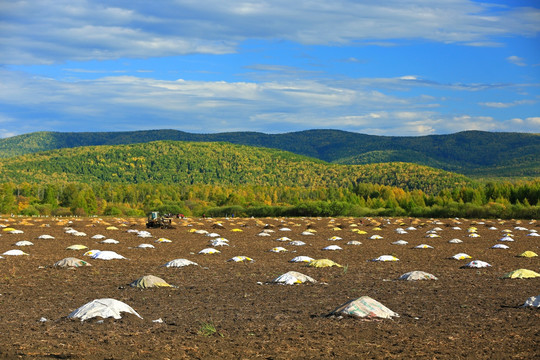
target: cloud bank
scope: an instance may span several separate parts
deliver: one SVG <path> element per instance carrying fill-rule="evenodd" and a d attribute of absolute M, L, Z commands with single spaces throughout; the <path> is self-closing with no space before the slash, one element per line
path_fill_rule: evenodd
<path fill-rule="evenodd" d="M 445 0 L 377 1 L 335 0 L 267 0 L 165 0 L 160 2 L 111 0 L 13 0 L 2 3 L 0 12 L 0 137 L 42 130 L 65 131 L 104 131 L 170 128 L 196 132 L 214 132 L 244 130 L 272 133 L 318 128 L 332 128 L 376 134 L 399 135 L 421 135 L 475 129 L 483 130 L 539 132 L 540 81 L 538 71 L 539 51 L 525 47 L 540 34 L 540 9 L 531 1 L 503 4 L 499 1 Z"/>
<path fill-rule="evenodd" d="M 410 0 L 366 1 L 338 0 L 329 2 L 325 0 L 304 0 L 292 1 L 206 0 L 202 1 L 184 0 L 152 2 L 146 1 L 96 0 L 13 0 L 2 3 L 0 51 L 0 62 L 6 64 L 19 64 L 52 63 L 73 60 L 81 61 L 126 58 L 143 58 L 193 54 L 221 54 L 235 52 L 239 44 L 247 39 L 282 39 L 305 45 L 340 45 L 384 43 L 402 39 L 465 44 L 473 46 L 491 46 L 499 44 L 492 37 L 509 36 L 532 36 L 540 31 L 540 10 L 532 7 L 512 7 L 466 0 Z"/>
<path fill-rule="evenodd" d="M 0 71 L 0 75 L 4 80 L 0 85 L 0 104 L 10 108 L 11 113 L 25 116 L 28 120 L 21 124 L 13 117 L 0 118 L 0 127 L 18 124 L 19 132 L 31 132 L 40 127 L 56 128 L 62 131 L 93 131 L 97 128 L 110 131 L 167 128 L 173 128 L 196 132 L 215 132 L 249 130 L 269 133 L 301 130 L 311 128 L 337 128 L 352 131 L 391 135 L 422 135 L 436 133 L 446 133 L 472 129 L 487 130 L 535 131 L 537 124 L 536 118 L 509 121 L 501 123 L 491 116 L 458 114 L 439 111 L 444 105 L 445 99 L 428 96 L 391 95 L 384 91 L 362 86 L 363 79 L 339 85 L 315 80 L 265 82 L 261 83 L 244 82 L 167 80 L 160 80 L 130 76 L 114 76 L 73 82 L 32 76 L 21 73 Z M 411 81 L 399 79 L 388 79 L 388 82 Z M 513 102 L 512 107 L 521 105 Z"/>

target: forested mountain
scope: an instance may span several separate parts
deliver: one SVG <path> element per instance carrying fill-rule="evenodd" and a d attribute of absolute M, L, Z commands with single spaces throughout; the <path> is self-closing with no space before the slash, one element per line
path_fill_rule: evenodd
<path fill-rule="evenodd" d="M 393 163 L 358 165 L 340 165 L 279 150 L 224 143 L 181 142 L 175 141 L 157 141 L 153 142 L 124 145 L 80 147 L 54 150 L 4 159 L 0 167 L 0 182 L 28 183 L 62 181 L 93 183 L 106 182 L 128 184 L 146 183 L 191 185 L 196 184 L 212 184 L 226 186 L 248 185 L 314 187 L 349 187 L 361 183 L 374 183 L 399 187 L 406 190 L 420 189 L 427 193 L 435 193 L 443 189 L 463 185 L 469 185 L 473 182 L 464 176 L 428 167 L 404 163 Z"/>
<path fill-rule="evenodd" d="M 159 140 L 170 140 L 200 142 L 223 142 L 284 150 L 334 163 L 345 164 L 368 164 L 392 162 L 407 162 L 430 166 L 471 176 L 524 177 L 540 177 L 540 135 L 523 133 L 497 133 L 477 131 L 469 131 L 446 135 L 437 135 L 409 137 L 375 136 L 335 130 L 312 130 L 280 134 L 267 134 L 252 132 L 238 132 L 207 134 L 193 134 L 175 130 L 152 130 L 150 131 L 117 132 L 62 133 L 56 132 L 37 132 L 4 139 L 0 139 L 0 157 L 9 157 L 47 150 L 94 145 L 112 145 L 141 143 Z"/>

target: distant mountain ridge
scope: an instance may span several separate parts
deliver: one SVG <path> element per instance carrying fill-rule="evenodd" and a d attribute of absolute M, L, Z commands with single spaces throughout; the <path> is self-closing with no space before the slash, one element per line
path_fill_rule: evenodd
<path fill-rule="evenodd" d="M 312 188 L 345 188 L 364 183 L 372 183 L 394 186 L 409 190 L 422 190 L 428 193 L 434 193 L 447 188 L 470 185 L 474 182 L 465 176 L 415 164 L 399 163 L 356 165 L 339 165 L 285 151 L 219 142 L 206 143 L 200 142 L 157 141 L 138 144 L 90 146 L 52 150 L 9 158 L 0 163 L 0 182 L 29 183 L 48 183 L 56 181 L 90 183 L 147 184 L 175 184 L 188 186 L 194 184 L 207 184 L 223 186 L 251 185 L 258 186 L 280 186 Z"/>
<path fill-rule="evenodd" d="M 468 131 L 445 135 L 411 136 L 405 137 L 368 135 L 338 130 L 310 130 L 279 134 L 267 134 L 255 132 L 233 132 L 209 134 L 196 134 L 175 130 L 148 130 L 146 131 L 112 132 L 38 132 L 0 139 L 0 158 L 5 158 L 48 150 L 85 146 L 134 144 L 163 140 L 198 142 L 220 142 L 277 149 L 283 150 L 337 164 L 368 164 L 392 162 L 408 162 L 460 173 L 470 176 L 526 177 L 540 177 L 540 135 L 525 133 L 501 133 L 477 131 Z"/>

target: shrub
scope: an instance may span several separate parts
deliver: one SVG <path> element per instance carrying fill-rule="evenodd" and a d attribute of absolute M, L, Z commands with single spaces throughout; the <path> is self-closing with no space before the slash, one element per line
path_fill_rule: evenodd
<path fill-rule="evenodd" d="M 111 216 L 119 216 L 123 215 L 123 214 L 122 210 L 115 206 L 107 206 L 104 210 L 104 215 Z"/>

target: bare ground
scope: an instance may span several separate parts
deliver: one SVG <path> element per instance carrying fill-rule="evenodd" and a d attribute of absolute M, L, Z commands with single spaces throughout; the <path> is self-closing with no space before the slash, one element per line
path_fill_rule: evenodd
<path fill-rule="evenodd" d="M 529 297 L 540 295 L 540 278 L 521 280 L 500 279 L 504 273 L 521 268 L 540 272 L 540 259 L 515 257 L 527 249 L 539 253 L 540 239 L 513 228 L 517 226 L 540 230 L 536 222 L 510 221 L 501 224 L 496 221 L 481 221 L 440 219 L 440 225 L 425 219 L 293 219 L 201 219 L 175 220 L 175 229 L 151 229 L 153 238 L 141 238 L 127 229 L 146 230 L 142 219 L 85 218 L 67 219 L 10 218 L 0 220 L 0 224 L 23 230 L 23 234 L 0 233 L 0 253 L 15 248 L 14 243 L 21 240 L 31 240 L 35 246 L 21 247 L 30 256 L 5 256 L 0 261 L 0 358 L 47 359 L 255 359 L 378 359 L 382 358 L 477 359 L 531 359 L 540 357 L 540 313 L 538 309 L 518 307 Z M 372 297 L 401 315 L 393 320 L 363 321 L 353 318 L 336 319 L 324 316 L 344 302 L 365 295 Z M 144 319 L 128 314 L 119 320 L 94 318 L 83 322 L 66 318 L 73 310 L 97 298 L 115 298 L 133 307 Z M 262 284 L 290 270 L 299 271 L 325 284 L 289 286 Z M 130 259 L 105 261 L 83 257 L 84 251 L 64 250 L 72 244 L 85 244 L 89 249 L 113 250 Z M 220 255 L 198 255 L 200 250 L 209 246 L 210 236 L 188 232 L 191 228 L 218 233 L 230 241 L 230 247 L 219 247 Z M 141 290 L 129 287 L 131 281 L 148 274 L 158 276 L 178 287 Z M 344 268 L 312 268 L 288 261 L 298 255 L 332 259 Z M 74 270 L 57 269 L 51 266 L 58 260 L 73 256 L 89 261 L 93 266 Z M 468 260 L 452 260 L 448 257 L 462 251 L 493 266 L 485 269 L 461 269 Z M 412 270 L 426 271 L 438 277 L 439 281 L 396 281 L 397 276 Z M 516 237 L 508 250 L 490 249 L 503 236 L 502 229 L 511 229 Z M 187 258 L 201 265 L 174 269 L 160 266 L 176 258 Z M 370 260 L 384 254 L 395 254 L 401 261 L 377 263 Z M 90 237 L 96 233 L 118 240 L 119 244 L 102 244 Z M 253 264 L 226 262 L 236 255 L 245 255 L 255 259 Z M 292 246 L 275 240 L 282 236 L 306 242 L 306 246 Z M 66 225 L 85 232 L 88 236 L 78 237 L 65 233 Z M 426 239 L 426 231 L 441 226 L 440 238 Z M 268 237 L 257 236 L 266 223 L 276 231 Z M 412 225 L 419 229 L 399 236 L 394 229 Z M 480 238 L 468 238 L 467 227 L 477 226 Z M 344 250 L 327 252 L 320 249 L 331 244 L 340 245 Z M 268 252 L 276 245 L 289 249 L 285 254 Z M 141 243 L 152 243 L 156 248 L 145 250 L 134 248 Z M 435 249 L 412 249 L 420 243 L 431 244 Z M 308 227 L 316 230 L 313 236 L 300 235 Z M 352 224 L 368 233 L 363 235 L 352 232 Z M 405 246 L 390 244 L 399 239 L 409 241 Z M 55 240 L 36 239 L 43 234 L 53 235 Z M 154 243 L 160 237 L 171 239 L 172 243 Z M 362 246 L 345 245 L 350 240 L 362 241 Z M 464 240 L 460 245 L 447 242 L 454 238 Z M 343 241 L 329 241 L 330 236 L 341 236 Z M 368 239 L 375 233 L 384 237 L 378 240 Z M 204 333 L 204 329 L 213 327 L 215 332 Z M 212 226 L 218 220 L 225 228 Z M 291 232 L 279 231 L 281 227 L 289 227 Z M 383 230 L 374 230 L 377 221 Z M 119 230 L 106 230 L 112 224 Z"/>

